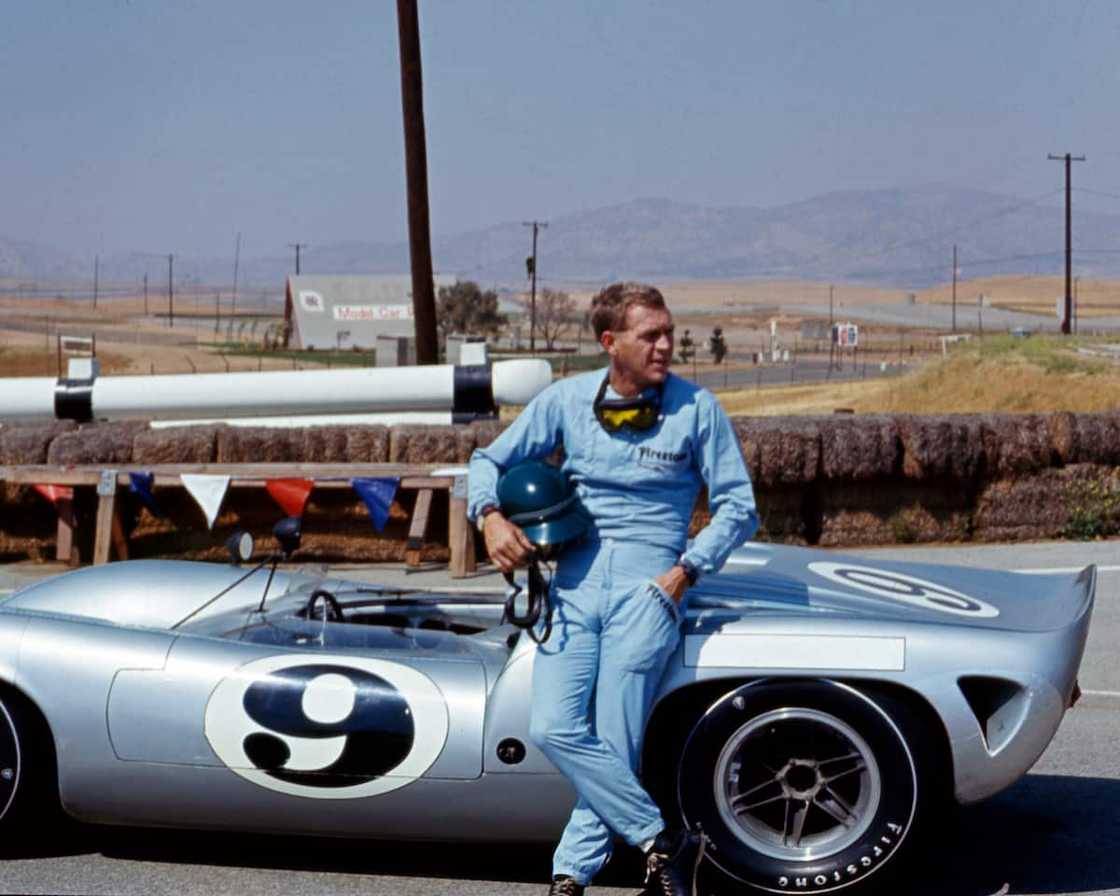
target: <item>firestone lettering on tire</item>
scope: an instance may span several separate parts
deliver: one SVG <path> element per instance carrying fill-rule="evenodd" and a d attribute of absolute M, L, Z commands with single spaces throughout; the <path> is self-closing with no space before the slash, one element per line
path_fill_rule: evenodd
<path fill-rule="evenodd" d="M 904 827 L 894 822 L 887 822 L 877 841 L 872 842 L 856 862 L 850 862 L 843 867 L 837 867 L 825 873 L 819 873 L 813 876 L 783 875 L 776 878 L 776 889 L 781 890 L 796 891 L 831 890 L 849 884 L 856 878 L 869 872 L 879 860 L 889 856 L 895 846 L 903 840 Z"/>

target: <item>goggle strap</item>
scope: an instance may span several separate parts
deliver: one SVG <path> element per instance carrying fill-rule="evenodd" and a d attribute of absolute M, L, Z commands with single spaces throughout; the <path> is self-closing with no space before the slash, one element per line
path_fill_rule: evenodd
<path fill-rule="evenodd" d="M 551 517 L 568 508 L 578 499 L 574 493 L 562 501 L 539 510 L 514 514 L 508 517 L 509 522 L 519 525 L 530 523 L 546 522 Z"/>

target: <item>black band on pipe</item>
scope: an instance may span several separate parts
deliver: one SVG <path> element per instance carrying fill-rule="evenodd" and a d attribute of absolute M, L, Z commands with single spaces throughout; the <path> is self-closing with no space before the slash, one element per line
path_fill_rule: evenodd
<path fill-rule="evenodd" d="M 56 386 L 54 398 L 54 408 L 56 419 L 68 419 L 80 422 L 89 422 L 92 418 L 92 399 L 93 379 L 81 380 L 59 379 Z"/>
<path fill-rule="evenodd" d="M 471 414 L 481 416 L 488 416 L 496 414 L 497 409 L 494 401 L 490 368 L 485 365 L 471 365 L 465 366 L 455 365 L 454 372 L 453 414 Z"/>

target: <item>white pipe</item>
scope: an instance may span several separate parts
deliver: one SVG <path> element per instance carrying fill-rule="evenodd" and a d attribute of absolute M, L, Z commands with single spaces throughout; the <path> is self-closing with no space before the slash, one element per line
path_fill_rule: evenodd
<path fill-rule="evenodd" d="M 405 412 L 343 415 L 299 415 L 197 419 L 151 420 L 150 428 L 155 429 L 220 424 L 225 424 L 236 427 L 288 428 L 318 426 L 384 425 L 389 426 L 405 424 L 438 425 L 450 425 L 453 421 L 453 414 L 447 411 L 417 412 Z"/>
<path fill-rule="evenodd" d="M 95 377 L 92 381 L 68 381 L 68 388 L 50 378 L 0 379 L 0 420 L 7 422 L 57 419 L 116 419 L 137 418 L 197 420 L 308 415 L 327 417 L 372 413 L 437 412 L 462 413 L 483 412 L 494 404 L 524 405 L 551 382 L 551 367 L 542 359 L 519 359 L 495 363 L 490 371 L 480 367 L 430 366 L 138 376 Z"/>
<path fill-rule="evenodd" d="M 291 414 L 358 413 L 373 410 L 451 410 L 454 394 L 454 368 L 450 366 L 416 367 L 169 375 L 153 376 L 102 377 L 93 381 L 92 412 L 94 419 L 116 419 L 144 417 L 171 419 L 217 416 L 230 417 Z"/>
<path fill-rule="evenodd" d="M 54 396 L 57 381 L 53 378 L 43 377 L 18 377 L 0 379 L 0 399 L 2 406 L 0 417 L 6 422 L 54 420 Z"/>

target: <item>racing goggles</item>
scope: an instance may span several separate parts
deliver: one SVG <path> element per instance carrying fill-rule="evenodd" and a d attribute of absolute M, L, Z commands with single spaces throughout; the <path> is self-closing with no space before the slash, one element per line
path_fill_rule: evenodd
<path fill-rule="evenodd" d="M 633 397 L 609 399 L 605 397 L 610 375 L 604 378 L 595 400 L 593 407 L 596 418 L 606 432 L 614 433 L 625 427 L 637 431 L 647 431 L 657 424 L 660 417 L 662 389 L 660 385 L 654 395 L 641 394 Z"/>

